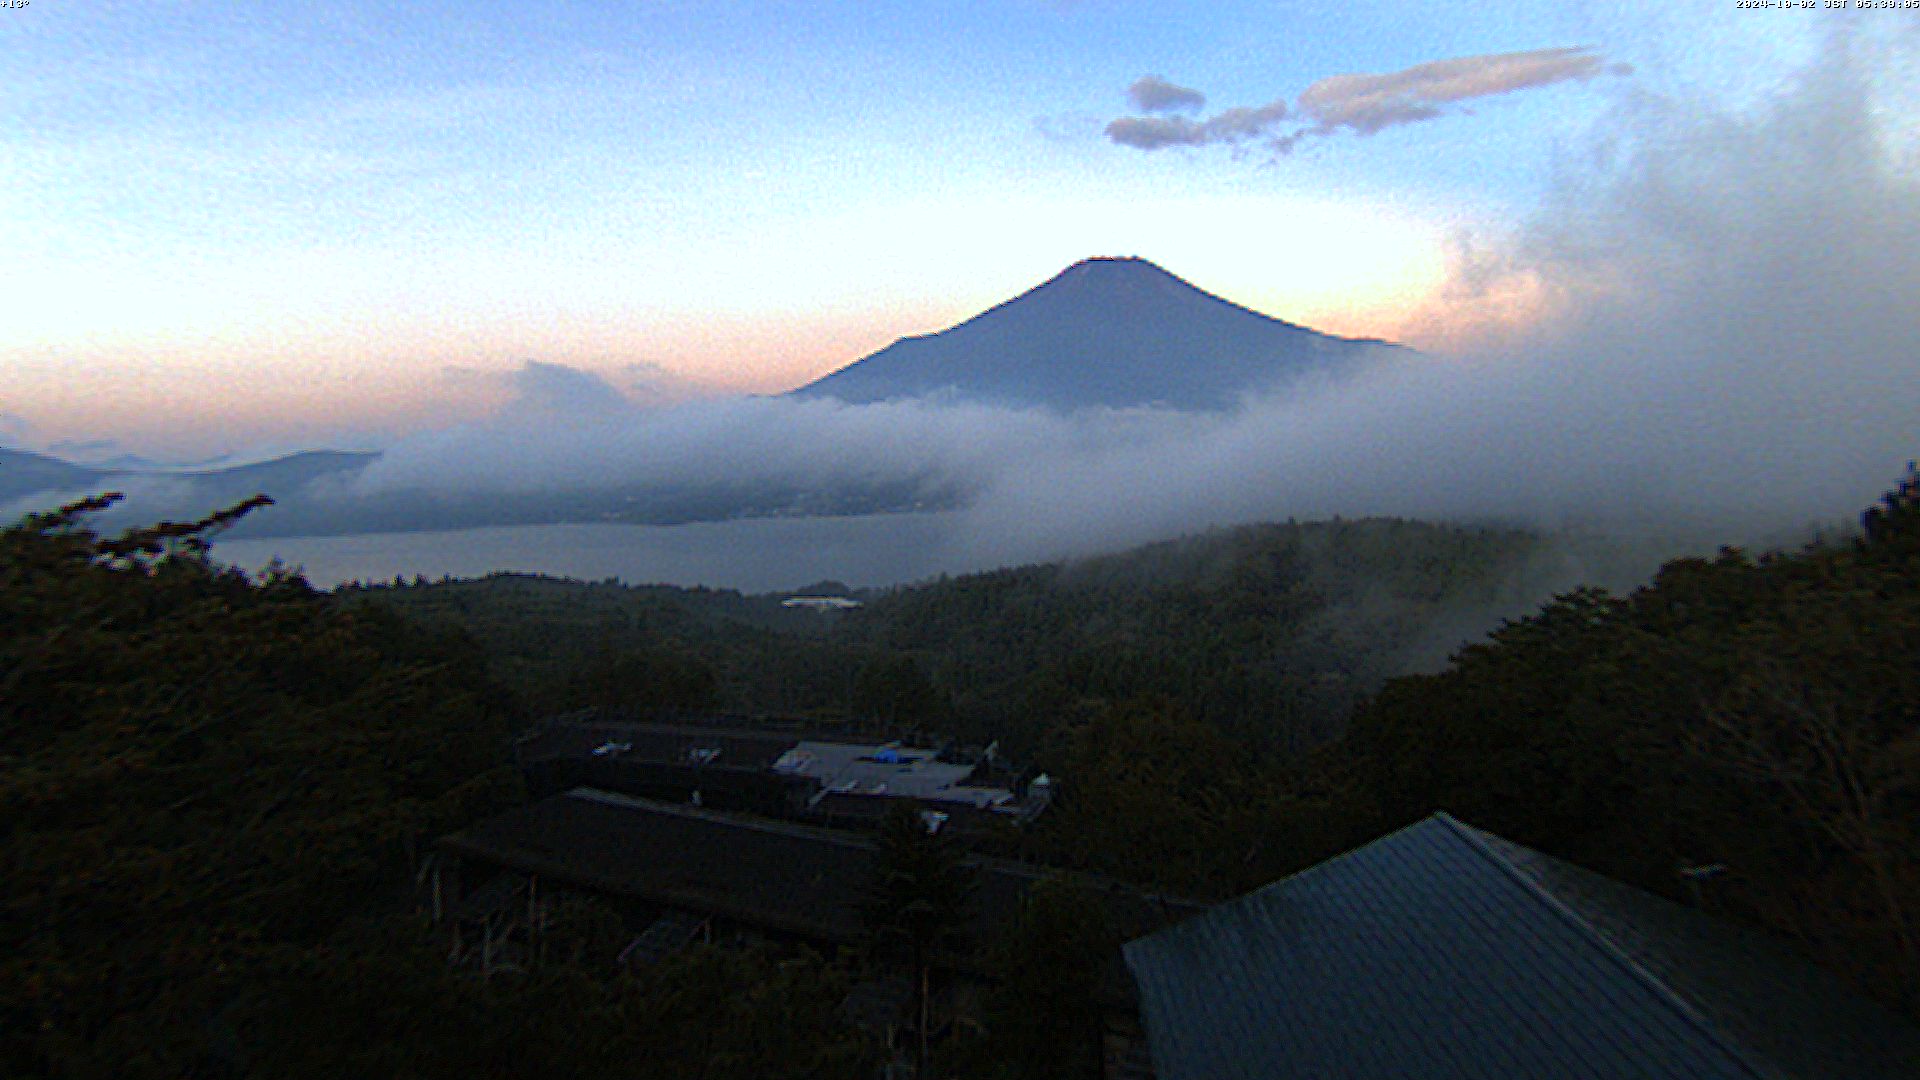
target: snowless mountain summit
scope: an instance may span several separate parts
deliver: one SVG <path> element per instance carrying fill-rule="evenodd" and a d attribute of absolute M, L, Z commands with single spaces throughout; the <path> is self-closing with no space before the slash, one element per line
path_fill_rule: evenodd
<path fill-rule="evenodd" d="M 1219 410 L 1233 407 L 1241 398 L 1313 374 L 1341 374 L 1375 358 L 1406 350 L 1374 339 L 1352 339 L 1328 335 L 1256 312 L 1205 292 L 1147 260 L 1135 257 L 1108 257 L 1079 261 L 1043 284 L 942 332 L 905 338 L 791 393 L 803 397 L 831 397 L 855 404 L 916 397 L 943 397 L 1068 410 L 1096 407 L 1162 406 L 1188 410 Z"/>

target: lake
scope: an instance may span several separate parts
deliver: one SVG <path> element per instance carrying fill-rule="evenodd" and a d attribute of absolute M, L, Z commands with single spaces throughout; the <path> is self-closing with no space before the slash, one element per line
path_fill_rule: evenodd
<path fill-rule="evenodd" d="M 655 583 L 737 589 L 746 592 L 779 592 L 831 577 L 857 586 L 891 584 L 987 568 L 980 555 L 969 555 L 952 542 L 957 514 L 951 512 L 759 519 L 663 526 L 594 524 L 491 527 L 448 531 L 225 540 L 214 544 L 215 559 L 255 571 L 275 557 L 302 568 L 313 585 L 326 589 L 345 581 L 389 581 L 395 576 L 477 578 L 496 571 L 532 572 L 595 581 L 613 577 L 629 584 Z"/>

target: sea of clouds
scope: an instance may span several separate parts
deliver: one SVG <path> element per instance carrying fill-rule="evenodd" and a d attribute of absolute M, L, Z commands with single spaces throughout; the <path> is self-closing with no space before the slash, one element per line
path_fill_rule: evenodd
<path fill-rule="evenodd" d="M 307 494 L 338 501 L 419 491 L 468 498 L 717 486 L 802 491 L 885 490 L 953 511 L 915 537 L 928 567 L 964 569 L 1068 557 L 1232 523 L 1374 515 L 1513 524 L 1683 546 L 1791 543 L 1814 527 L 1844 523 L 1890 486 L 1920 441 L 1920 145 L 1906 101 L 1888 104 L 1920 41 L 1839 33 L 1776 96 L 1753 108 L 1657 94 L 1628 79 L 1609 80 L 1612 113 L 1534 213 L 1502 235 L 1460 239 L 1451 283 L 1424 316 L 1469 344 L 1246 400 L 1229 412 L 1014 409 L 946 398 L 864 405 L 779 397 L 704 399 L 670 405 L 567 365 L 532 362 L 506 375 L 511 400 L 492 418 L 399 439 L 365 472 Z M 132 479 L 137 509 L 183 497 L 179 480 Z"/>
<path fill-rule="evenodd" d="M 353 491 L 524 492 L 759 480 L 802 488 L 906 484 L 965 502 L 947 541 L 984 566 L 1106 550 L 1211 525 L 1266 519 L 1382 514 L 1758 542 L 1848 518 L 1888 487 L 1920 443 L 1920 199 L 1912 134 L 1876 107 L 1887 71 L 1911 60 L 1911 43 L 1871 43 L 1838 34 L 1783 92 L 1761 107 L 1737 111 L 1617 85 L 1611 122 L 1532 217 L 1505 236 L 1462 241 L 1437 320 L 1505 310 L 1468 354 L 1411 359 L 1350 378 L 1248 399 L 1229 413 L 1195 414 L 1151 409 L 1057 413 L 937 400 L 858 406 L 782 398 L 712 400 L 648 409 L 591 373 L 535 362 L 514 374 L 515 401 L 495 419 L 403 440 L 354 482 Z"/>

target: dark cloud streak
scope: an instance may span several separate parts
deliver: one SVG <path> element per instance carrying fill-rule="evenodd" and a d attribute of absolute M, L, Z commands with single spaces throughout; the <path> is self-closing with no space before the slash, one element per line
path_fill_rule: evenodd
<path fill-rule="evenodd" d="M 1160 76 L 1149 74 L 1135 81 L 1127 90 L 1127 95 L 1134 108 L 1143 113 L 1156 113 L 1193 111 L 1204 107 L 1207 96 L 1196 90 L 1174 84 Z"/>
<path fill-rule="evenodd" d="M 1284 101 L 1277 101 L 1264 106 L 1231 108 L 1201 121 L 1181 117 L 1155 116 L 1119 118 L 1109 123 L 1105 130 L 1108 138 L 1119 144 L 1150 151 L 1175 146 L 1202 146 L 1220 143 L 1238 143 L 1259 137 L 1287 119 L 1289 109 Z"/>

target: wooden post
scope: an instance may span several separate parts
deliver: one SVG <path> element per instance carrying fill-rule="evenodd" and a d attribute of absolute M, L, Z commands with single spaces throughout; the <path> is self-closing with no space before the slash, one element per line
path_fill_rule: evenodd
<path fill-rule="evenodd" d="M 538 967 L 544 960 L 543 915 L 538 907 L 537 896 L 537 876 L 530 875 L 528 879 L 528 920 L 527 924 L 528 944 L 528 963 L 530 969 Z"/>
<path fill-rule="evenodd" d="M 929 1053 L 929 1035 L 928 1031 L 929 1011 L 928 993 L 929 979 L 929 965 L 923 961 L 920 967 L 920 1000 L 918 1032 L 919 1050 L 916 1077 L 924 1077 Z"/>
<path fill-rule="evenodd" d="M 482 952 L 482 969 L 483 979 L 490 978 L 492 967 L 492 940 L 493 916 L 489 914 L 482 918 L 483 933 Z"/>

